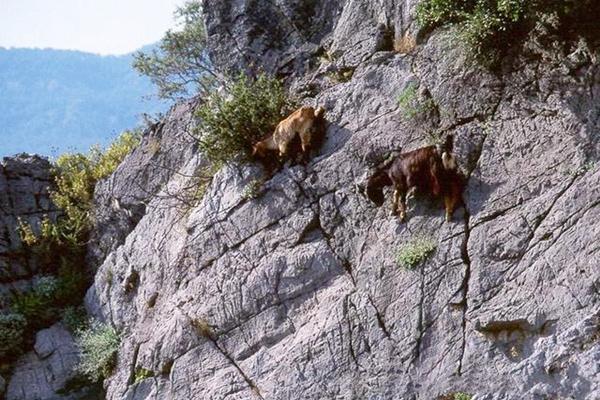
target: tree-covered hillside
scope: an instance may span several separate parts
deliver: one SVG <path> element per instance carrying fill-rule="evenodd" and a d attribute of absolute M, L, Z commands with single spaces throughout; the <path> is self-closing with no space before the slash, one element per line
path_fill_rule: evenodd
<path fill-rule="evenodd" d="M 163 110 L 165 106 L 158 101 L 145 98 L 154 91 L 148 78 L 139 76 L 131 66 L 132 56 L 101 56 L 82 52 L 44 49 L 0 49 L 0 157 L 23 151 L 50 155 L 72 149 L 83 150 L 96 143 L 105 144 L 124 129 L 134 127 L 140 120 L 140 114 Z"/>

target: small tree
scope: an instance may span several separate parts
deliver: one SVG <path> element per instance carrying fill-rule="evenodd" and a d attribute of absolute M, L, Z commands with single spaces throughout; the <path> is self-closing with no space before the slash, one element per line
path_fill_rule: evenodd
<path fill-rule="evenodd" d="M 266 135 L 272 133 L 282 117 L 295 107 L 295 102 L 287 96 L 285 89 L 280 81 L 261 73 L 254 79 L 241 74 L 230 82 L 226 89 L 220 92 L 214 91 L 198 109 L 195 113 L 199 123 L 196 132 L 200 147 L 204 154 L 213 164 L 218 166 L 233 160 L 238 156 L 248 155 L 252 145 Z"/>
<path fill-rule="evenodd" d="M 174 100 L 197 93 L 205 94 L 209 92 L 217 79 L 206 53 L 207 39 L 204 25 L 201 16 L 201 5 L 199 1 L 193 0 L 187 2 L 175 11 L 175 16 L 180 29 L 167 31 L 157 48 L 151 50 L 147 53 L 139 52 L 134 55 L 133 67 L 141 74 L 148 76 L 158 88 L 158 97 Z"/>

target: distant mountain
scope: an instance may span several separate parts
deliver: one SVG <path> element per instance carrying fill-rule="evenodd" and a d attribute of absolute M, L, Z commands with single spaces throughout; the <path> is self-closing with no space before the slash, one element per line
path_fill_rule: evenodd
<path fill-rule="evenodd" d="M 165 103 L 147 97 L 155 92 L 148 79 L 139 76 L 131 66 L 132 56 L 103 56 L 75 51 L 44 49 L 0 49 L 0 156 L 23 152 L 51 155 L 69 150 L 86 151 L 92 144 L 105 144 L 125 129 L 135 127 L 140 121 L 141 113 L 152 114 L 166 109 Z"/>

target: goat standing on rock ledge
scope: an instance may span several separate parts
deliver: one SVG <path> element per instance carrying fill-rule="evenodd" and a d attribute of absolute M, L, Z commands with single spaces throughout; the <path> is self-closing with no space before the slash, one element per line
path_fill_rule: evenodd
<path fill-rule="evenodd" d="M 460 205 L 464 206 L 462 195 L 465 185 L 465 179 L 458 170 L 455 158 L 453 154 L 453 135 L 448 135 L 444 144 L 441 148 L 434 146 L 423 147 L 400 155 L 378 167 L 373 175 L 368 179 L 366 186 L 366 196 L 377 205 L 381 206 L 384 202 L 383 187 L 394 185 L 394 194 L 392 214 L 399 215 L 400 220 L 404 221 L 406 217 L 406 197 L 412 190 L 435 197 L 443 196 L 446 213 L 446 220 L 450 221 L 455 210 Z"/>
<path fill-rule="evenodd" d="M 316 121 L 322 119 L 325 111 L 324 107 L 318 107 L 316 110 L 312 107 L 304 105 L 278 124 L 273 134 L 253 145 L 253 156 L 261 158 L 265 158 L 268 151 L 278 151 L 281 158 L 287 157 L 291 143 L 298 135 L 301 143 L 303 157 L 305 160 L 310 151 L 312 135 L 312 128 Z"/>

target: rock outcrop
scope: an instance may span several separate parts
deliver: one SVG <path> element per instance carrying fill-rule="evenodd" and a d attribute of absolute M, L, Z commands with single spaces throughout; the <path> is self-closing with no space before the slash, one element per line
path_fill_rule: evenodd
<path fill-rule="evenodd" d="M 265 184 L 258 199 L 243 197 L 244 188 L 262 174 L 257 165 L 229 166 L 218 172 L 201 202 L 189 194 L 197 182 L 195 174 L 204 162 L 181 121 L 191 121 L 189 109 L 171 112 L 165 124 L 147 135 L 141 147 L 121 165 L 113 177 L 97 189 L 101 215 L 108 215 L 111 202 L 146 194 L 133 222 L 113 233 L 111 219 L 96 233 L 98 244 L 120 239 L 96 251 L 103 259 L 86 300 L 89 311 L 115 325 L 123 333 L 116 372 L 107 382 L 108 398 L 283 399 L 429 399 L 459 391 L 485 399 L 600 398 L 600 335 L 600 270 L 598 266 L 600 171 L 598 167 L 600 120 L 600 68 L 591 56 L 540 48 L 534 40 L 523 47 L 523 54 L 497 75 L 472 65 L 443 29 L 428 35 L 416 31 L 409 18 L 415 2 L 267 1 L 229 0 L 205 3 L 206 23 L 215 64 L 224 70 L 253 66 L 281 74 L 306 103 L 326 105 L 329 125 L 325 144 L 309 165 L 285 168 Z M 412 200 L 409 221 L 404 225 L 389 214 L 389 203 L 378 210 L 355 190 L 372 160 L 394 148 L 412 149 L 426 144 L 432 131 L 455 134 L 459 162 L 468 175 L 467 208 L 445 224 L 441 206 Z M 413 271 L 398 267 L 396 253 L 418 235 L 437 241 L 435 256 Z M 409 117 L 396 98 L 409 86 L 416 86 L 421 106 Z M 405 53 L 390 51 L 406 32 L 420 38 L 418 45 Z M 135 380 L 135 370 L 151 370 L 153 377 Z"/>
<path fill-rule="evenodd" d="M 23 253 L 18 229 L 20 220 L 31 225 L 34 229 L 39 226 L 40 221 L 46 216 L 54 218 L 57 212 L 49 197 L 49 189 L 52 185 L 50 169 L 50 164 L 47 159 L 34 155 L 21 154 L 14 157 L 5 157 L 0 165 L 0 311 L 6 306 L 6 298 L 10 292 L 28 290 L 31 286 L 32 279 L 38 274 L 42 272 L 35 258 Z"/>
<path fill-rule="evenodd" d="M 34 350 L 20 358 L 11 377 L 6 393 L 6 398 L 13 400 L 46 399 L 100 399 L 97 388 L 85 387 L 76 369 L 79 358 L 78 350 L 75 345 L 72 335 L 62 324 L 58 323 L 47 329 L 37 332 Z"/>

